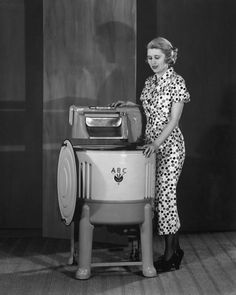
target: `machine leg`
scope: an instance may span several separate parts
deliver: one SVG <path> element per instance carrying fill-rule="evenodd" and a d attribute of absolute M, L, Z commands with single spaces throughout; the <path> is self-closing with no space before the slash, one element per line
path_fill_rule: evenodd
<path fill-rule="evenodd" d="M 74 227 L 74 222 L 72 222 L 70 228 L 71 226 L 70 231 L 70 255 L 68 260 L 68 264 L 71 265 L 73 265 L 75 261 L 74 262 L 75 256 L 75 244 L 74 235 L 74 231 L 75 225 Z"/>
<path fill-rule="evenodd" d="M 152 222 L 152 209 L 150 204 L 146 204 L 144 208 L 144 222 L 140 225 L 141 241 L 142 258 L 143 274 L 146 277 L 154 277 L 157 275 L 156 270 L 153 265 L 153 251 Z"/>
<path fill-rule="evenodd" d="M 82 213 L 79 226 L 79 251 L 78 268 L 75 275 L 76 279 L 81 279 L 81 280 L 90 278 L 91 272 L 91 259 L 92 251 L 93 231 L 94 227 L 90 222 L 90 214 L 89 205 L 85 204 L 82 209 Z"/>

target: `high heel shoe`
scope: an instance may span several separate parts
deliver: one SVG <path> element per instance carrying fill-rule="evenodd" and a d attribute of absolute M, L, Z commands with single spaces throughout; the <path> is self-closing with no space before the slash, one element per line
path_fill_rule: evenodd
<path fill-rule="evenodd" d="M 175 251 L 169 260 L 162 259 L 155 262 L 154 261 L 154 265 L 157 271 L 160 272 L 165 272 L 170 271 L 175 269 L 178 270 L 180 266 L 182 258 L 183 258 L 183 251 L 181 252 L 179 251 L 178 253 L 176 252 Z"/>
<path fill-rule="evenodd" d="M 176 253 L 178 257 L 178 262 L 177 265 L 178 263 L 178 268 L 179 268 L 184 255 L 184 252 L 180 247 L 177 251 L 176 249 Z"/>
<path fill-rule="evenodd" d="M 164 255 L 162 255 L 157 258 L 157 262 L 163 261 L 164 259 Z"/>

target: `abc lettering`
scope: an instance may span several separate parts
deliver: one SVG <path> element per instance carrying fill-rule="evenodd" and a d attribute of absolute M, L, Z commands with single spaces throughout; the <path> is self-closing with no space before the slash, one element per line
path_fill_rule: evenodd
<path fill-rule="evenodd" d="M 112 167 L 111 173 L 115 174 L 113 173 L 118 174 L 122 174 L 120 173 L 125 174 L 127 169 L 127 168 L 120 169 L 122 168 L 118 167 L 117 169 L 113 168 Z"/>

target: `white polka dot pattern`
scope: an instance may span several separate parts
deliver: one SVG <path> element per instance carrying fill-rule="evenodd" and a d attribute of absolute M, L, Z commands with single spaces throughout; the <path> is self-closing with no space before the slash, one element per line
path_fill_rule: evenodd
<path fill-rule="evenodd" d="M 154 206 L 155 214 L 157 215 L 155 219 L 158 223 L 157 227 L 160 235 L 175 234 L 180 227 L 180 222 L 177 208 L 176 189 L 178 181 L 183 165 L 185 157 L 185 150 L 184 139 L 179 127 L 176 127 L 169 136 L 159 148 L 157 152 L 156 191 Z M 168 122 L 171 113 L 171 109 L 173 102 L 190 102 L 190 96 L 185 85 L 185 80 L 172 69 L 174 68 L 169 68 L 161 78 L 157 79 L 156 75 L 151 76 L 146 80 L 145 85 L 140 98 L 142 102 L 147 121 L 145 132 L 145 137 L 146 143 L 150 143 L 154 141 L 162 131 L 165 126 Z"/>

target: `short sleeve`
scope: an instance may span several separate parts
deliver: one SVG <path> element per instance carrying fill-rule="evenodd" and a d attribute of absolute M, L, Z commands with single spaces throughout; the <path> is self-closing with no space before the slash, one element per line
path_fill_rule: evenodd
<path fill-rule="evenodd" d="M 146 98 L 147 93 L 149 88 L 150 88 L 151 81 L 151 77 L 148 77 L 145 81 L 143 90 L 142 91 L 140 98 L 141 101 L 144 101 Z"/>
<path fill-rule="evenodd" d="M 186 103 L 190 101 L 190 95 L 187 89 L 185 84 L 185 80 L 180 76 L 178 75 L 175 80 L 172 84 L 171 87 L 171 91 L 172 101 L 177 102 L 182 102 Z"/>

